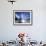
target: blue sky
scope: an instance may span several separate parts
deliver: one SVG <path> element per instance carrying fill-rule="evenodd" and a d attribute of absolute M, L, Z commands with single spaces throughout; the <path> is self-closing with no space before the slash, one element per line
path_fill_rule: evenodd
<path fill-rule="evenodd" d="M 30 19 L 30 12 L 16 12 L 16 17 L 24 19 Z"/>

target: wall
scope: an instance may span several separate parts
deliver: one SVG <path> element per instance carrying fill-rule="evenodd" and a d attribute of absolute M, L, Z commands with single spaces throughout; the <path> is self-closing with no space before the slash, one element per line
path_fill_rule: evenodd
<path fill-rule="evenodd" d="M 20 32 L 24 32 L 30 34 L 32 39 L 35 40 L 39 41 L 44 40 L 42 41 L 46 40 L 46 1 L 44 0 L 17 0 L 16 3 L 13 4 L 13 5 L 9 2 L 6 0 L 0 0 L 0 41 L 5 40 L 5 41 L 8 40 L 15 40 L 15 38 L 16 38 L 18 33 Z M 20 9 L 25 9 L 29 10 L 32 9 L 33 11 L 33 25 L 31 26 L 14 26 L 13 23 L 13 10 L 22 10 Z"/>

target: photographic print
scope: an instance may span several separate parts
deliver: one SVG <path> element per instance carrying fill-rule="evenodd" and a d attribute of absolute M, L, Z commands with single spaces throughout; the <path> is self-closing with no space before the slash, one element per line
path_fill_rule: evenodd
<path fill-rule="evenodd" d="M 13 13 L 13 24 L 32 24 L 32 10 L 14 10 Z"/>

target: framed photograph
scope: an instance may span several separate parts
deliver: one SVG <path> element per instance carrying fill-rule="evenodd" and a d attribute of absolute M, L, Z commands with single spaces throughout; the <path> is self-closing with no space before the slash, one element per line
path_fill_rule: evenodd
<path fill-rule="evenodd" d="M 13 24 L 31 24 L 32 26 L 32 10 L 13 10 Z"/>

